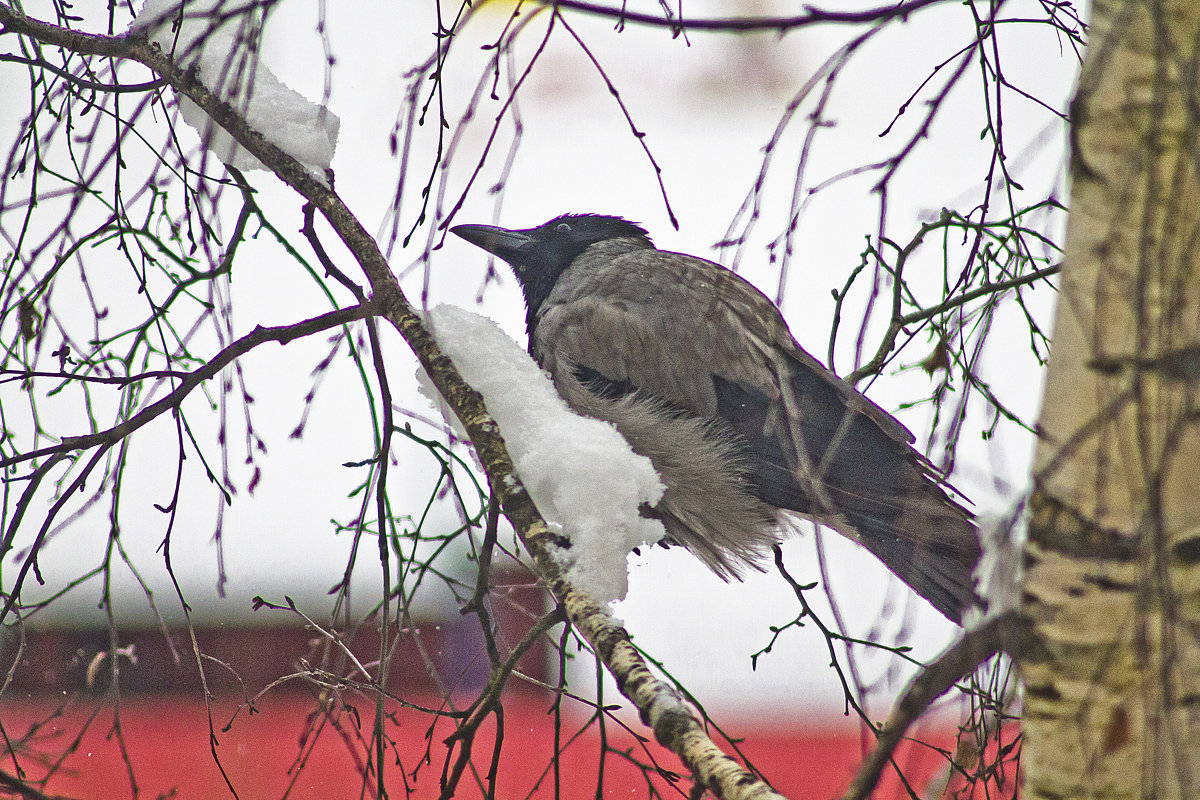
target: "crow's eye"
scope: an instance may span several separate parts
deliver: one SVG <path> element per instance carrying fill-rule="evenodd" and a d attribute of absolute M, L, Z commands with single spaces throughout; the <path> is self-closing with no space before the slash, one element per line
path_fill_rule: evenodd
<path fill-rule="evenodd" d="M 559 232 L 567 233 L 571 231 L 571 226 L 563 221 L 556 226 L 556 230 Z"/>

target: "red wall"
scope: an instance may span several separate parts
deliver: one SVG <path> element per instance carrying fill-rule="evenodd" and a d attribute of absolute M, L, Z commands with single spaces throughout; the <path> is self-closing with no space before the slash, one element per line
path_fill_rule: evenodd
<path fill-rule="evenodd" d="M 208 747 L 209 721 L 205 707 L 192 693 L 123 698 L 116 729 L 111 704 L 102 698 L 80 699 L 57 715 L 55 698 L 0 701 L 0 723 L 29 779 L 40 780 L 49 769 L 34 753 L 68 753 L 45 788 L 48 793 L 100 800 L 133 796 L 134 782 L 140 797 L 216 798 L 232 796 L 221 774 L 222 767 L 241 799 L 289 797 L 298 800 L 360 797 L 361 763 L 374 712 L 369 701 L 357 700 L 358 717 L 346 711 L 336 716 L 314 716 L 314 699 L 296 692 L 262 700 L 254 715 L 242 709 L 227 731 L 237 701 L 222 700 L 214 705 L 213 726 L 220 769 Z M 857 727 L 839 718 L 824 726 L 787 725 L 787 720 L 730 723 L 727 732 L 746 739 L 740 746 L 779 791 L 791 797 L 836 798 L 845 787 L 862 752 Z M 553 797 L 551 778 L 546 777 L 537 791 L 533 789 L 551 757 L 553 729 L 546 695 L 512 697 L 505 705 L 505 732 L 496 798 Z M 420 712 L 400 712 L 388 729 L 397 742 L 385 766 L 389 797 L 436 798 L 451 723 L 441 722 L 427 739 L 430 717 Z M 567 748 L 561 763 L 562 798 L 594 798 L 598 761 L 598 731 L 594 726 Z M 898 758 L 913 789 L 923 797 L 932 776 L 945 772 L 946 758 L 926 746 L 908 745 Z M 648 792 L 641 772 L 611 752 L 607 758 L 604 786 L 607 798 L 647 797 Z M 476 745 L 473 760 L 481 775 L 488 771 L 495 725 L 489 721 Z M 629 734 L 611 722 L 608 727 L 609 744 L 647 757 Z M 876 798 L 905 798 L 894 772 L 890 772 Z M 651 753 L 663 767 L 678 772 L 681 763 L 670 753 L 651 743 Z M 456 797 L 473 798 L 483 794 L 469 774 Z M 564 741 L 586 721 L 577 718 L 564 727 Z M 660 776 L 652 778 L 666 796 L 678 796 Z M 937 737 L 946 748 L 953 743 L 953 730 Z M 13 757 L 6 755 L 0 769 L 14 773 Z M 677 785 L 686 794 L 690 784 L 684 776 Z M 303 770 L 294 768 L 301 753 L 306 753 Z M 122 747 L 127 751 L 132 771 L 122 762 Z M 1003 794 L 1013 796 L 1011 774 Z M 428 748 L 433 764 L 420 764 Z"/>

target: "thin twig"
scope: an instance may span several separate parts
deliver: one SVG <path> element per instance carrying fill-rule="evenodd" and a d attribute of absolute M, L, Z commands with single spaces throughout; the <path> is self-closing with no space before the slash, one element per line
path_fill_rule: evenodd
<path fill-rule="evenodd" d="M 979 627 L 967 632 L 939 657 L 924 668 L 914 679 L 897 703 L 890 717 L 878 730 L 876 747 L 861 764 L 852 783 L 840 800 L 865 800 L 876 787 L 886 765 L 892 761 L 896 749 L 913 723 L 922 716 L 934 701 L 990 658 L 999 653 L 1017 650 L 1022 628 L 1018 611 L 1009 611 L 987 620 Z"/>

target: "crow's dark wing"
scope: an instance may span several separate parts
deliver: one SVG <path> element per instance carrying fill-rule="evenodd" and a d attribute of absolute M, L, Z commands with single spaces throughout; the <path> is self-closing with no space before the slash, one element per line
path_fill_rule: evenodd
<path fill-rule="evenodd" d="M 722 340 L 718 330 L 673 319 L 684 303 L 695 299 L 687 287 L 622 273 L 625 262 L 613 242 L 594 245 L 560 278 L 541 308 L 531 333 L 530 352 L 551 375 L 560 394 L 579 413 L 613 422 L 635 451 L 651 459 L 662 478 L 667 491 L 655 510 L 673 540 L 687 547 L 723 578 L 735 577 L 747 567 L 759 568 L 778 538 L 779 512 L 758 498 L 737 464 L 744 448 L 732 430 L 717 419 L 717 400 L 711 373 L 694 367 L 682 368 L 671 353 L 706 353 L 705 358 L 734 359 L 753 370 L 752 353 L 731 351 L 737 340 Z M 639 247 L 637 263 L 657 271 L 662 253 Z"/>
<path fill-rule="evenodd" d="M 673 414 L 704 420 L 722 437 L 732 433 L 735 465 L 751 493 L 767 505 L 819 519 L 867 547 L 895 573 L 953 620 L 974 598 L 971 575 L 980 549 L 970 513 L 949 498 L 927 461 L 911 447 L 912 435 L 905 427 L 798 347 L 776 307 L 753 286 L 721 266 L 686 255 L 643 249 L 620 253 L 603 243 L 592 247 L 561 276 L 537 318 L 531 349 L 576 408 L 592 400 L 563 385 L 583 378 L 594 394 L 639 394 L 653 398 Z M 603 418 L 605 411 L 585 410 Z"/>
<path fill-rule="evenodd" d="M 723 296 L 731 285 L 736 292 L 746 282 L 726 269 L 697 258 L 642 248 L 616 256 L 610 255 L 611 243 L 595 244 L 561 276 L 540 311 L 531 348 L 554 348 L 547 356 L 590 367 L 612 381 L 625 381 L 695 415 L 713 418 L 717 413 L 717 400 L 712 380 L 713 372 L 749 385 L 768 386 L 772 379 L 768 360 L 752 338 L 745 335 L 743 322 Z M 772 314 L 779 315 L 763 297 Z"/>
<path fill-rule="evenodd" d="M 939 477 L 923 457 L 909 446 L 885 434 L 867 414 L 853 412 L 823 375 L 798 366 L 790 372 L 786 390 L 802 413 L 790 415 L 791 437 L 777 435 L 776 408 L 762 393 L 717 379 L 720 418 L 732 426 L 745 446 L 749 478 L 762 501 L 826 523 L 862 544 L 888 566 L 894 573 L 953 620 L 960 621 L 960 612 L 975 601 L 972 574 L 981 552 L 971 514 L 947 494 Z"/>

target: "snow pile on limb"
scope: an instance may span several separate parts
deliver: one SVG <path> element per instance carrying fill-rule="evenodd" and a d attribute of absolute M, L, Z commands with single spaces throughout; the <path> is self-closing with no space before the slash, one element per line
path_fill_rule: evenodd
<path fill-rule="evenodd" d="M 625 439 L 608 423 L 581 417 L 569 410 L 547 377 L 522 348 L 489 319 L 454 306 L 440 305 L 429 312 L 429 323 L 437 340 L 467 382 L 482 394 L 487 410 L 498 424 L 520 478 L 540 512 L 552 524 L 558 525 L 571 542 L 570 549 L 560 551 L 569 581 L 603 603 L 624 599 L 628 588 L 627 557 L 631 549 L 656 542 L 666 534 L 660 522 L 642 517 L 638 509 L 643 503 L 656 504 L 665 490 L 648 459 L 633 453 Z"/>
<path fill-rule="evenodd" d="M 325 171 L 330 167 L 341 121 L 324 106 L 313 103 L 283 84 L 261 61 L 257 47 L 261 21 L 255 14 L 260 4 L 243 0 L 147 0 L 130 27 L 131 32 L 142 32 L 166 54 L 170 54 L 180 66 L 196 69 L 202 82 L 214 95 L 231 105 L 253 129 L 305 166 L 318 180 L 325 181 Z M 267 169 L 189 99 L 180 96 L 180 111 L 185 121 L 198 132 L 206 148 L 227 165 L 244 170 Z"/>

